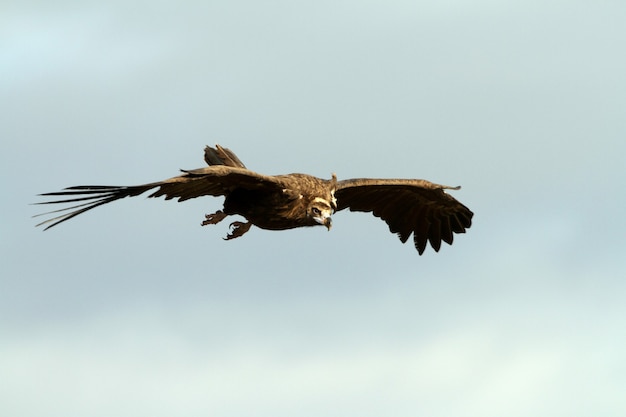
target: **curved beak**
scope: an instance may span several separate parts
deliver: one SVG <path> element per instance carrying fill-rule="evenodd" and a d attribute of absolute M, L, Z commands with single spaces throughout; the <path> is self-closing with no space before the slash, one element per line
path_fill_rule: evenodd
<path fill-rule="evenodd" d="M 326 217 L 324 220 L 323 225 L 328 228 L 327 229 L 329 232 L 332 226 L 332 221 L 331 217 Z"/>

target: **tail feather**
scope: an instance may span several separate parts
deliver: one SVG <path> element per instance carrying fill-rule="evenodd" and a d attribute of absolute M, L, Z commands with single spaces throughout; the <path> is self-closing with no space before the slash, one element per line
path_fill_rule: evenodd
<path fill-rule="evenodd" d="M 239 159 L 230 149 L 224 148 L 216 144 L 215 148 L 211 148 L 210 146 L 205 146 L 205 154 L 204 158 L 208 165 L 222 165 L 234 167 L 245 168 L 245 166 Z"/>

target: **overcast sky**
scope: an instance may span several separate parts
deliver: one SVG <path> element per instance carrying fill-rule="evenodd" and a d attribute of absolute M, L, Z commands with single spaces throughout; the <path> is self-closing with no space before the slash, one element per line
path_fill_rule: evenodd
<path fill-rule="evenodd" d="M 626 24 L 626 3 L 617 1 L 225 1 L 139 2 L 4 1 L 0 7 L 0 162 L 2 190 L 0 302 L 0 414 L 15 417 L 299 416 L 609 417 L 626 415 L 626 168 Z M 233 149 L 249 168 L 267 174 L 303 172 L 323 177 L 407 177 L 464 187 L 452 194 L 475 212 L 473 228 L 437 253 L 429 248 L 421 258 L 410 244 L 402 245 L 381 220 L 365 213 L 337 213 L 330 233 L 323 227 L 274 233 L 254 228 L 243 238 L 225 242 L 227 223 L 200 228 L 204 215 L 221 208 L 221 199 L 208 197 L 181 203 L 139 197 L 104 206 L 44 233 L 30 216 L 43 211 L 36 194 L 79 184 L 130 185 L 164 179 L 203 165 L 203 146 L 218 143 Z"/>

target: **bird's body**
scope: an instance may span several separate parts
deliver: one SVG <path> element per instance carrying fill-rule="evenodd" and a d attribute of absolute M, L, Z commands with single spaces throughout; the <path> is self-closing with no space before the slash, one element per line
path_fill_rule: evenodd
<path fill-rule="evenodd" d="M 305 174 L 294 174 L 267 176 L 248 170 L 232 151 L 218 145 L 214 148 L 205 147 L 205 160 L 210 166 L 194 170 L 185 170 L 182 175 L 158 182 L 135 186 L 122 187 L 114 186 L 84 186 L 70 187 L 60 192 L 41 194 L 45 196 L 64 196 L 61 200 L 44 202 L 39 204 L 80 203 L 51 213 L 74 210 L 45 221 L 37 225 L 49 224 L 47 229 L 95 207 L 126 197 L 139 195 L 151 189 L 157 189 L 149 197 L 163 196 L 167 199 L 175 198 L 179 201 L 206 195 L 225 197 L 223 209 L 207 215 L 201 225 L 216 224 L 229 215 L 242 215 L 247 223 L 237 221 L 230 224 L 232 229 L 225 239 L 237 238 L 247 232 L 252 225 L 269 230 L 282 230 L 308 226 L 323 225 L 330 229 L 333 212 L 348 208 L 352 211 L 370 212 L 386 221 L 392 233 L 397 233 L 403 244 L 413 232 L 415 245 L 420 255 L 424 251 L 427 241 L 437 252 L 442 241 L 452 244 L 453 233 L 464 233 L 471 225 L 472 212 L 443 190 L 459 188 L 439 185 L 423 180 L 399 179 L 353 179 L 338 181 L 334 173 L 330 181 Z"/>
<path fill-rule="evenodd" d="M 259 190 L 237 189 L 226 196 L 224 203 L 224 213 L 230 215 L 237 214 L 243 216 L 256 226 L 267 230 L 284 230 L 299 227 L 319 225 L 309 214 L 309 210 L 319 204 L 319 211 L 326 209 L 330 211 L 332 198 L 331 189 L 331 181 L 324 180 L 305 174 L 290 174 L 276 177 L 282 189 L 269 192 Z"/>

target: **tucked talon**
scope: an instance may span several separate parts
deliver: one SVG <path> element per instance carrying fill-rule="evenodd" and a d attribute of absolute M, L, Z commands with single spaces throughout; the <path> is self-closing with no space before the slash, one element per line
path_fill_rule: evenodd
<path fill-rule="evenodd" d="M 205 220 L 200 224 L 203 226 L 211 224 L 216 224 L 223 220 L 227 215 L 222 211 L 220 210 L 215 213 L 211 214 L 206 214 L 205 216 Z"/>
<path fill-rule="evenodd" d="M 222 239 L 226 240 L 230 240 L 241 236 L 247 232 L 250 228 L 252 224 L 248 222 L 244 223 L 239 221 L 236 221 L 230 224 L 231 232 L 224 238 Z"/>

